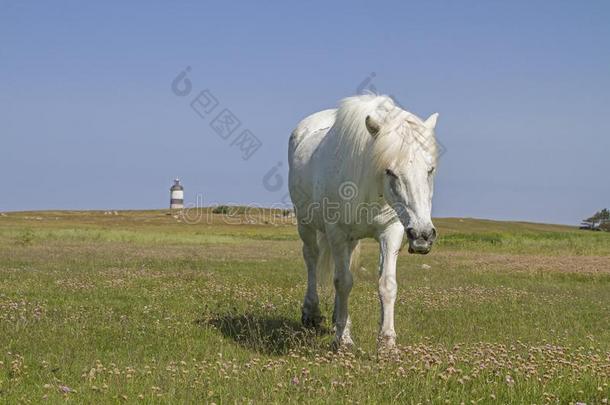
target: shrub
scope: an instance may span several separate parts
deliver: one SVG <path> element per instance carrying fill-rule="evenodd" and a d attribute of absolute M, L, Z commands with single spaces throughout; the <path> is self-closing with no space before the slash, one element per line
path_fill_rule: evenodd
<path fill-rule="evenodd" d="M 225 205 L 221 205 L 216 207 L 211 211 L 215 214 L 228 214 L 229 210 L 229 207 Z"/>

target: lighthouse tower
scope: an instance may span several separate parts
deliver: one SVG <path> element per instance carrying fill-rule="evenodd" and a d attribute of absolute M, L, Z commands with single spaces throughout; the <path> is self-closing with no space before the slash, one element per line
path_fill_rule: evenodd
<path fill-rule="evenodd" d="M 170 189 L 170 209 L 184 209 L 184 194 L 183 187 L 180 183 L 180 181 L 177 177 L 174 181 L 174 183 Z"/>

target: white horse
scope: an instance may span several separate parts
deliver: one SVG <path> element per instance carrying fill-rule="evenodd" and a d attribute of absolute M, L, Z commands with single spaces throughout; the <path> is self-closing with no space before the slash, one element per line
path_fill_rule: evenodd
<path fill-rule="evenodd" d="M 431 205 L 437 153 L 434 131 L 438 114 L 431 115 L 425 122 L 399 107 L 387 96 L 363 95 L 343 99 L 338 109 L 319 111 L 301 121 L 291 135 L 289 143 L 289 187 L 297 218 L 299 234 L 303 242 L 303 254 L 308 274 L 308 283 L 302 311 L 303 325 L 317 327 L 321 321 L 317 288 L 317 268 L 334 266 L 335 305 L 333 317 L 336 332 L 334 346 L 352 345 L 348 312 L 348 297 L 352 287 L 351 269 L 354 265 L 359 239 L 374 237 L 380 244 L 379 291 L 381 306 L 381 324 L 378 342 L 386 347 L 395 346 L 394 305 L 397 292 L 396 273 L 396 261 L 406 231 L 410 253 L 428 254 L 436 237 L 436 231 L 431 220 Z"/>

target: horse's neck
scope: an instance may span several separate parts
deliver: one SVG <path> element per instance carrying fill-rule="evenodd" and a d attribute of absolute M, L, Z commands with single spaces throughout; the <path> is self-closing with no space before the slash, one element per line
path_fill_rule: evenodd
<path fill-rule="evenodd" d="M 370 158 L 362 153 L 354 153 L 351 151 L 347 151 L 337 154 L 336 151 L 341 149 L 341 145 L 338 142 L 339 140 L 331 134 L 331 138 L 325 148 L 329 153 L 325 160 L 331 165 L 326 169 L 330 177 L 334 179 L 332 186 L 336 191 L 343 185 L 350 183 L 354 184 L 358 190 L 358 200 L 365 202 L 372 202 L 377 200 L 378 196 L 382 191 L 381 179 L 377 178 L 372 172 L 371 168 L 367 166 L 367 162 Z M 337 172 L 332 173 L 333 169 Z"/>
<path fill-rule="evenodd" d="M 363 203 L 373 203 L 378 201 L 383 192 L 383 185 L 380 178 L 371 173 L 354 171 L 353 169 L 348 166 L 342 176 L 338 176 L 341 180 L 338 185 L 339 187 L 343 184 L 350 182 L 356 185 L 358 192 L 357 200 Z"/>

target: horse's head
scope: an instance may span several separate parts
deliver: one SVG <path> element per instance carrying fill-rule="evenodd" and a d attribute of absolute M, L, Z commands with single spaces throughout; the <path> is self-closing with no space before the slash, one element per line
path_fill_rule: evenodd
<path fill-rule="evenodd" d="M 384 199 L 395 211 L 405 229 L 408 240 L 410 253 L 428 254 L 437 236 L 431 217 L 434 178 L 436 170 L 436 146 L 434 131 L 438 114 L 433 114 L 424 122 L 411 115 L 401 114 L 394 118 L 378 120 L 370 116 L 366 116 L 366 127 L 374 138 L 374 148 L 378 169 L 378 175 L 382 177 Z"/>

